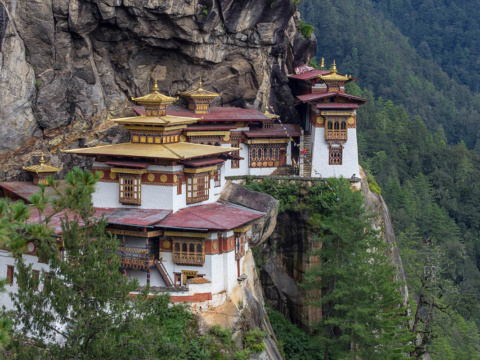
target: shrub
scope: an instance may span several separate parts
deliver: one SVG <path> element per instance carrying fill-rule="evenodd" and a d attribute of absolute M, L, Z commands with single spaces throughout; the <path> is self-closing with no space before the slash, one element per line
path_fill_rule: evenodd
<path fill-rule="evenodd" d="M 314 27 L 311 25 L 306 24 L 304 21 L 301 21 L 298 27 L 300 31 L 306 38 L 310 38 L 314 30 Z"/>

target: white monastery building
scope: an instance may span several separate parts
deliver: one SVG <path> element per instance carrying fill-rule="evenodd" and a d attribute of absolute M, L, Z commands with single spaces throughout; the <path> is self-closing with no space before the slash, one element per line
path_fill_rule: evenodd
<path fill-rule="evenodd" d="M 311 177 L 337 177 L 354 178 L 358 172 L 358 154 L 356 136 L 356 109 L 367 100 L 345 94 L 344 84 L 355 79 L 338 74 L 334 63 L 332 71 L 319 70 L 304 66 L 296 69 L 296 74 L 290 76 L 293 91 L 297 93 L 299 110 L 304 115 L 303 126 L 277 123 L 277 116 L 252 109 L 211 106 L 213 100 L 222 95 L 203 89 L 201 80 L 197 89 L 179 93 L 179 99 L 160 94 L 155 80 L 152 94 L 132 99 L 137 105 L 131 107 L 138 116 L 108 120 L 123 126 L 129 133 L 129 141 L 125 143 L 65 150 L 66 153 L 94 158 L 93 169 L 100 177 L 92 200 L 98 215 L 105 214 L 109 222 L 107 231 L 117 235 L 121 243 L 118 249 L 125 275 L 137 278 L 141 286 L 150 285 L 153 292 L 170 292 L 172 302 L 219 302 L 232 292 L 242 277 L 242 267 L 251 234 L 252 223 L 264 216 L 263 212 L 233 204 L 218 202 L 228 176 L 272 176 L 280 174 L 294 174 Z M 28 202 L 29 197 L 38 190 L 37 184 L 44 182 L 46 177 L 61 170 L 47 164 L 42 156 L 40 164 L 23 168 L 33 175 L 33 182 L 0 182 L 1 196 Z M 0 277 L 7 277 L 10 291 L 15 291 L 17 285 L 14 275 L 14 260 L 7 251 L 0 250 Z M 36 256 L 35 242 L 30 242 L 25 255 L 35 271 L 47 268 Z M 52 223 L 61 239 L 60 214 Z M 0 294 L 1 302 L 7 306 L 11 306 L 8 294 Z M 311 157 L 312 166 L 307 166 L 303 157 Z M 181 98 L 186 107 L 172 105 Z M 298 147 L 293 144 L 305 144 L 305 149 Z"/>

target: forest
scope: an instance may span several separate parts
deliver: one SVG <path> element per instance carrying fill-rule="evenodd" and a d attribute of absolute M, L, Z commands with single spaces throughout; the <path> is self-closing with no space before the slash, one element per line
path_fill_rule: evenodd
<path fill-rule="evenodd" d="M 456 2 L 452 0 L 341 0 L 337 1 L 307 0 L 300 3 L 299 9 L 305 22 L 313 26 L 318 43 L 317 63 L 324 56 L 328 67 L 335 58 L 340 72 L 350 74 L 361 80 L 349 86 L 347 92 L 370 99 L 358 112 L 358 136 L 361 165 L 378 184 L 390 210 L 403 260 L 413 307 L 423 306 L 422 299 L 435 308 L 429 323 L 430 334 L 425 343 L 433 359 L 480 359 L 480 187 L 477 181 L 480 175 L 479 140 L 480 112 L 478 43 L 480 4 L 476 2 Z"/>

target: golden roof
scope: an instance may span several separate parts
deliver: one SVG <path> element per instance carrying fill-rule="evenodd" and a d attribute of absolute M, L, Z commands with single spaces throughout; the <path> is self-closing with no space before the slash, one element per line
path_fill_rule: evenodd
<path fill-rule="evenodd" d="M 36 173 L 54 173 L 59 171 L 63 169 L 63 167 L 61 168 L 57 168 L 49 165 L 45 163 L 44 157 L 42 154 L 38 165 L 34 165 L 27 167 L 24 166 L 23 169 L 29 172 Z"/>
<path fill-rule="evenodd" d="M 216 93 L 206 90 L 202 88 L 202 80 L 200 79 L 198 88 L 195 90 L 193 90 L 185 92 L 178 92 L 178 94 L 184 97 L 191 98 L 207 98 L 213 100 L 213 99 L 222 95 L 222 93 Z"/>
<path fill-rule="evenodd" d="M 337 70 L 335 61 L 334 59 L 332 67 L 332 71 L 329 74 L 325 75 L 320 75 L 322 74 L 317 75 L 317 78 L 319 78 L 324 81 L 338 81 L 345 82 L 349 80 L 353 80 L 351 75 L 341 75 L 337 73 Z"/>
<path fill-rule="evenodd" d="M 142 97 L 134 98 L 132 96 L 132 100 L 142 105 L 147 107 L 152 106 L 158 106 L 163 105 L 167 106 L 172 104 L 175 101 L 179 99 L 177 98 L 171 97 L 161 94 L 158 90 L 157 80 L 155 79 L 153 90 L 153 92 L 148 95 Z"/>
<path fill-rule="evenodd" d="M 182 160 L 206 156 L 222 154 L 240 150 L 238 148 L 228 147 L 224 147 L 196 144 L 183 142 L 182 143 L 158 144 L 123 143 L 119 144 L 100 146 L 88 148 L 66 150 L 63 152 L 81 155 L 90 155 L 135 157 L 152 158 L 175 160 Z"/>
<path fill-rule="evenodd" d="M 202 118 L 183 117 L 167 115 L 161 116 L 147 116 L 143 115 L 141 116 L 137 116 L 124 118 L 112 119 L 110 120 L 118 124 L 125 125 L 142 125 L 140 124 L 150 125 L 154 126 L 155 125 L 163 127 L 195 123 Z"/>

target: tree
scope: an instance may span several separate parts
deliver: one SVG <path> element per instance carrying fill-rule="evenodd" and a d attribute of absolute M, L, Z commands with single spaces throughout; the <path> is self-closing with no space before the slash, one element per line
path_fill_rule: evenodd
<path fill-rule="evenodd" d="M 401 358 L 412 349 L 413 336 L 408 327 L 408 317 L 399 291 L 400 283 L 396 281 L 394 269 L 386 255 L 386 246 L 371 226 L 370 218 L 363 205 L 363 198 L 359 192 L 353 192 L 348 181 L 339 181 L 335 187 L 342 201 L 336 203 L 331 210 L 316 219 L 320 235 L 318 239 L 323 245 L 316 253 L 321 259 L 320 265 L 313 268 L 306 274 L 305 288 L 322 290 L 322 297 L 311 304 L 322 307 L 322 319 L 318 326 L 318 338 L 324 345 L 324 359 L 390 359 Z"/>
<path fill-rule="evenodd" d="M 0 233 L 3 239 L 9 238 L 9 246 L 16 258 L 17 275 L 20 286 L 17 294 L 11 294 L 15 305 L 12 315 L 16 330 L 11 351 L 20 359 L 56 359 L 60 358 L 79 359 L 146 359 L 174 357 L 181 353 L 185 330 L 191 316 L 183 307 L 169 307 L 169 297 L 159 296 L 148 299 L 148 287 L 132 299 L 128 294 L 138 289 L 138 282 L 127 278 L 119 271 L 121 258 L 115 254 L 119 242 L 115 237 L 105 233 L 106 219 L 97 217 L 91 203 L 91 198 L 97 178 L 89 172 L 84 172 L 76 168 L 65 177 L 66 189 L 62 190 L 59 182 L 48 180 L 56 195 L 53 199 L 46 196 L 44 185 L 40 186 L 40 192 L 32 196 L 33 211 L 38 211 L 42 222 L 35 224 L 28 222 L 29 210 L 23 203 L 18 202 L 11 204 L 5 201 L 1 202 L 2 219 L 10 220 L 9 230 Z M 49 265 L 49 271 L 36 275 L 20 255 L 28 239 L 36 242 L 39 255 Z M 60 243 L 49 225 L 53 217 L 62 215 L 62 237 Z M 29 329 L 25 335 L 23 329 Z"/>

